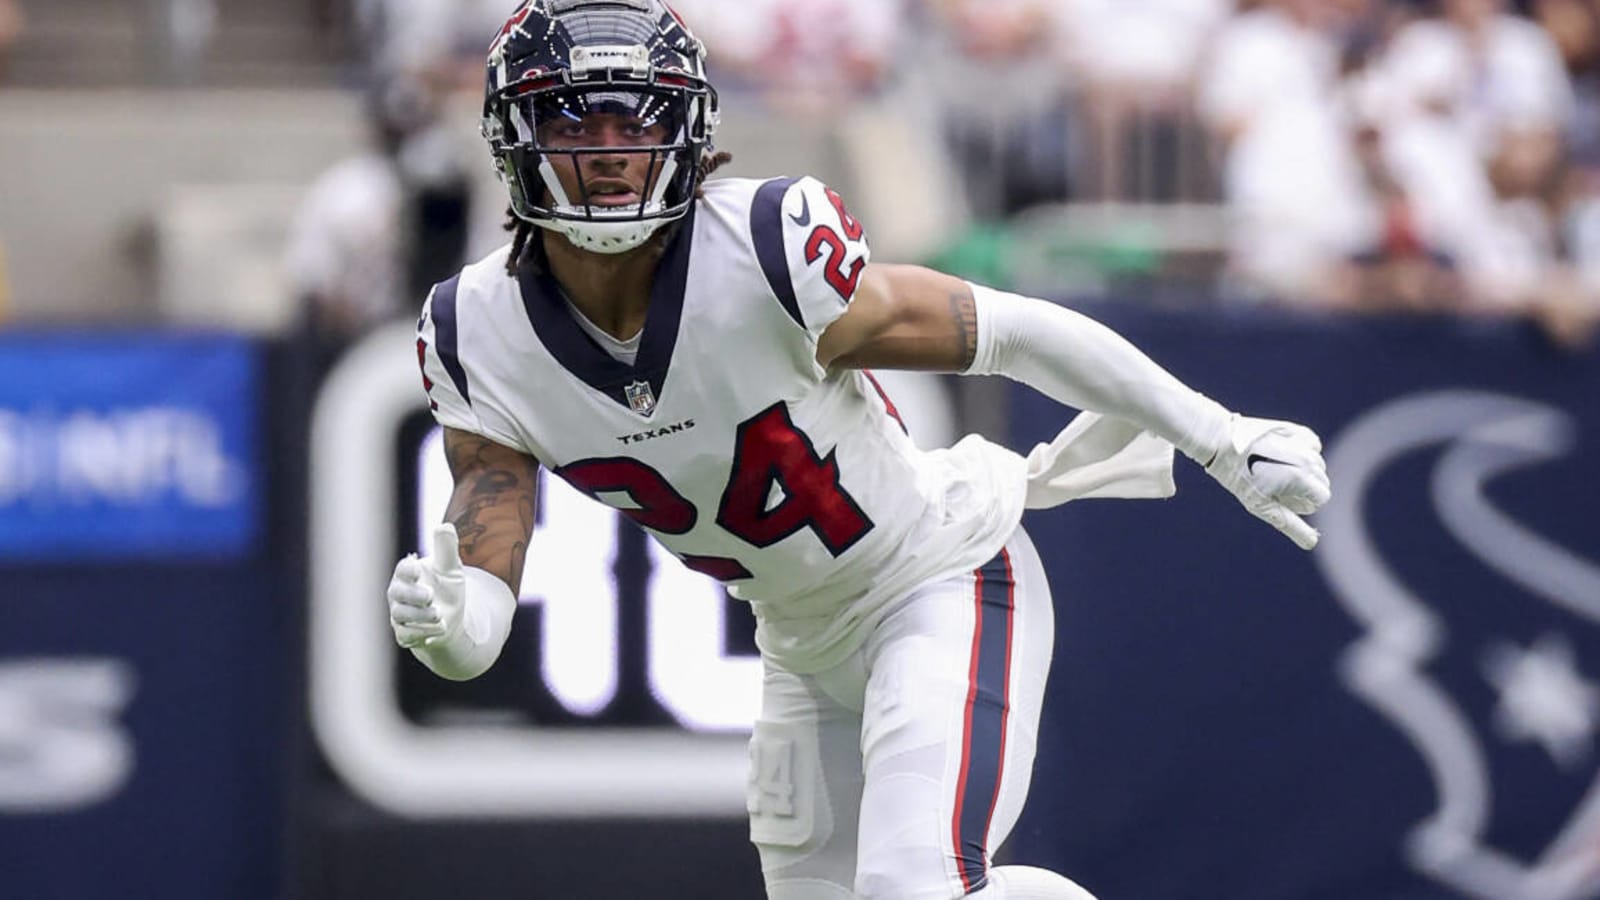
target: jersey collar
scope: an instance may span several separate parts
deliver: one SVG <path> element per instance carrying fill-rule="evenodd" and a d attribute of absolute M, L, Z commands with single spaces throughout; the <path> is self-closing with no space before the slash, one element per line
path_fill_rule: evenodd
<path fill-rule="evenodd" d="M 573 375 L 627 409 L 632 409 L 626 389 L 640 382 L 648 383 L 655 398 L 662 398 L 664 384 L 673 355 L 682 315 L 694 226 L 694 208 L 677 226 L 657 267 L 637 358 L 631 366 L 612 357 L 581 329 L 568 310 L 559 285 L 543 266 L 523 265 L 518 273 L 522 298 L 530 324 L 543 345 L 554 358 Z"/>

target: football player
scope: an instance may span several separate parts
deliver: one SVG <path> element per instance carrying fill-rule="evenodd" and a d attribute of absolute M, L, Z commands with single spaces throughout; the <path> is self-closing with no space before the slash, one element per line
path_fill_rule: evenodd
<path fill-rule="evenodd" d="M 1019 525 L 1023 510 L 1082 496 L 1168 495 L 1173 446 L 1204 466 L 1251 511 L 1309 549 L 1317 534 L 1303 519 L 1330 496 L 1318 438 L 1300 425 L 1239 416 L 1183 385 L 1108 328 L 1052 303 L 1002 293 L 919 267 L 870 264 L 866 232 L 837 193 L 812 178 L 705 179 L 725 157 L 711 147 L 719 112 L 699 41 L 661 0 L 527 0 L 505 25 L 489 55 L 483 128 L 518 222 L 514 241 L 430 292 L 419 325 L 418 348 L 428 400 L 444 433 L 455 489 L 429 558 L 407 557 L 396 566 L 387 594 L 395 639 L 441 677 L 471 679 L 499 655 L 516 607 L 541 466 L 638 523 L 688 567 L 715 577 L 754 608 L 765 672 L 762 710 L 752 738 L 747 807 L 770 898 L 1089 898 L 1070 880 L 1045 870 L 989 864 L 1019 815 L 1029 783 L 1054 630 L 1051 598 L 1038 554 Z M 1009 376 L 1085 412 L 1052 443 L 1025 457 L 974 436 L 946 450 L 918 451 L 867 370 L 873 367 Z"/>

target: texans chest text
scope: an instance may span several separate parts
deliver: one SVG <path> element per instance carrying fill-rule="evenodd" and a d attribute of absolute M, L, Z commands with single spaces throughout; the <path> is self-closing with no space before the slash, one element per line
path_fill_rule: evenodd
<path fill-rule="evenodd" d="M 685 432 L 696 427 L 695 420 L 689 419 L 657 429 L 648 430 L 628 435 L 619 436 L 617 440 L 626 445 L 638 443 Z"/>

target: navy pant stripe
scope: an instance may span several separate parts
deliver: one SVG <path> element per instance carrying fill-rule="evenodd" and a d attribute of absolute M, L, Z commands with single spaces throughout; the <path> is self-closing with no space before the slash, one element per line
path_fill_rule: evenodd
<path fill-rule="evenodd" d="M 1009 709 L 1009 675 L 1014 617 L 1014 585 L 1009 554 L 1004 552 L 975 572 L 975 624 L 970 663 L 961 767 L 957 783 L 952 830 L 964 890 L 970 892 L 981 888 L 986 881 L 987 837 L 1000 789 L 1005 751 L 1005 735 Z"/>

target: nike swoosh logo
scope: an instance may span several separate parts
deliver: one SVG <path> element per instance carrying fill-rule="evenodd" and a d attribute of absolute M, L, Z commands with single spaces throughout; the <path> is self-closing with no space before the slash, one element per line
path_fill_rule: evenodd
<path fill-rule="evenodd" d="M 1255 465 L 1259 462 L 1278 465 L 1291 465 L 1291 463 L 1258 454 L 1252 454 L 1247 459 L 1247 469 L 1253 472 Z"/>
<path fill-rule="evenodd" d="M 803 207 L 801 213 L 797 216 L 791 215 L 789 218 L 802 228 L 810 226 L 812 220 L 811 211 L 809 205 L 809 196 L 802 193 Z"/>

